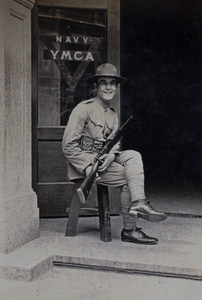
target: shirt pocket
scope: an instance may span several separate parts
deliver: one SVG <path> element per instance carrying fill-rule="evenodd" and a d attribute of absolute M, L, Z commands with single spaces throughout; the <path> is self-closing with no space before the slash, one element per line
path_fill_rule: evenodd
<path fill-rule="evenodd" d="M 108 137 L 114 130 L 115 132 L 116 125 L 115 120 L 110 120 L 106 122 L 105 129 L 105 136 Z"/>
<path fill-rule="evenodd" d="M 104 121 L 100 119 L 99 118 L 97 115 L 91 115 L 90 117 L 90 121 L 95 125 L 93 126 L 98 126 L 103 127 L 104 125 Z"/>
<path fill-rule="evenodd" d="M 89 118 L 88 127 L 87 125 L 86 130 L 89 132 L 86 132 L 91 138 L 99 140 L 103 140 L 103 136 L 104 126 L 104 121 L 98 118 L 97 115 L 91 115 Z"/>

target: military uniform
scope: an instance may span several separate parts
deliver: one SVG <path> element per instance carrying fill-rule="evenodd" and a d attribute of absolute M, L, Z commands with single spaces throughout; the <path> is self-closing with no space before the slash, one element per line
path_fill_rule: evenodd
<path fill-rule="evenodd" d="M 71 114 L 69 121 L 66 127 L 62 143 L 63 151 L 68 161 L 68 176 L 70 180 L 77 179 L 85 177 L 85 168 L 93 163 L 94 158 L 99 150 L 102 149 L 103 145 L 111 134 L 115 133 L 119 126 L 118 116 L 112 107 L 105 108 L 97 97 L 83 101 L 75 107 Z M 118 142 L 111 151 L 115 154 L 115 160 L 103 173 L 99 173 L 100 177 L 99 182 L 108 185 L 108 186 L 121 187 L 121 199 L 124 228 L 132 230 L 136 227 L 136 219 L 128 215 L 128 209 L 132 201 L 145 198 L 144 189 L 144 177 L 143 166 L 141 156 L 138 152 L 132 150 L 120 151 L 120 146 Z"/>
<path fill-rule="evenodd" d="M 94 159 L 98 152 L 109 137 L 115 133 L 119 126 L 118 116 L 110 104 L 117 91 L 117 84 L 127 80 L 117 74 L 117 69 L 112 64 L 106 63 L 98 67 L 95 75 L 88 78 L 88 80 L 97 85 L 97 93 L 96 97 L 82 102 L 73 109 L 64 133 L 62 145 L 63 151 L 68 161 L 68 175 L 70 180 L 81 178 L 85 178 L 91 168 Z M 124 227 L 121 233 L 121 239 L 125 242 L 131 242 L 141 244 L 155 244 L 159 241 L 156 238 L 148 236 L 138 228 L 136 226 L 137 218 L 139 217 L 149 221 L 157 222 L 165 220 L 167 216 L 163 213 L 154 210 L 147 202 L 145 198 L 144 187 L 144 175 L 142 159 L 139 152 L 132 150 L 120 151 L 119 142 L 112 149 L 108 155 L 103 157 L 104 163 L 98 168 L 99 176 L 98 182 L 102 183 L 109 186 L 121 188 L 121 200 L 123 220 Z"/>

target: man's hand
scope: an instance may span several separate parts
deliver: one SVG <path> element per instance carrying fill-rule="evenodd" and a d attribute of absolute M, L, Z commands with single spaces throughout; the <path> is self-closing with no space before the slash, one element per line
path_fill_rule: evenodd
<path fill-rule="evenodd" d="M 103 163 L 98 169 L 99 172 L 104 172 L 111 164 L 114 160 L 115 158 L 115 154 L 113 153 L 108 153 L 110 154 L 105 154 L 100 157 L 99 159 L 102 161 L 103 161 Z"/>

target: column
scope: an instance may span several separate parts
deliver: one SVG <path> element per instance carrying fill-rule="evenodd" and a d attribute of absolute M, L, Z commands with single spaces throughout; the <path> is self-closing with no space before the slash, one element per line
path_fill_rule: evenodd
<path fill-rule="evenodd" d="M 39 236 L 39 212 L 37 206 L 37 197 L 32 188 L 31 165 L 31 10 L 34 6 L 35 0 L 0 0 L 0 34 L 1 38 L 0 49 L 0 253 L 7 253 L 36 238 Z"/>

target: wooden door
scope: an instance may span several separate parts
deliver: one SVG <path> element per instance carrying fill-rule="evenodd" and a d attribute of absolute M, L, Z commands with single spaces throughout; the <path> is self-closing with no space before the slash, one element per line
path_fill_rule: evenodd
<path fill-rule="evenodd" d="M 33 166 L 33 187 L 37 194 L 38 198 L 38 205 L 40 209 L 40 217 L 53 217 L 66 216 L 66 209 L 70 203 L 73 185 L 67 178 L 67 164 L 61 148 L 61 142 L 65 126 L 72 109 L 82 100 L 87 99 L 93 95 L 93 86 L 87 86 L 86 78 L 94 73 L 97 67 L 108 60 L 107 53 L 107 9 L 96 9 L 81 7 L 76 8 L 47 6 L 40 5 L 35 7 L 33 14 L 33 37 L 32 41 L 33 55 Z M 92 196 L 87 202 L 87 206 L 92 207 L 96 206 L 95 190 Z M 112 204 L 112 212 L 117 211 L 116 205 Z"/>

